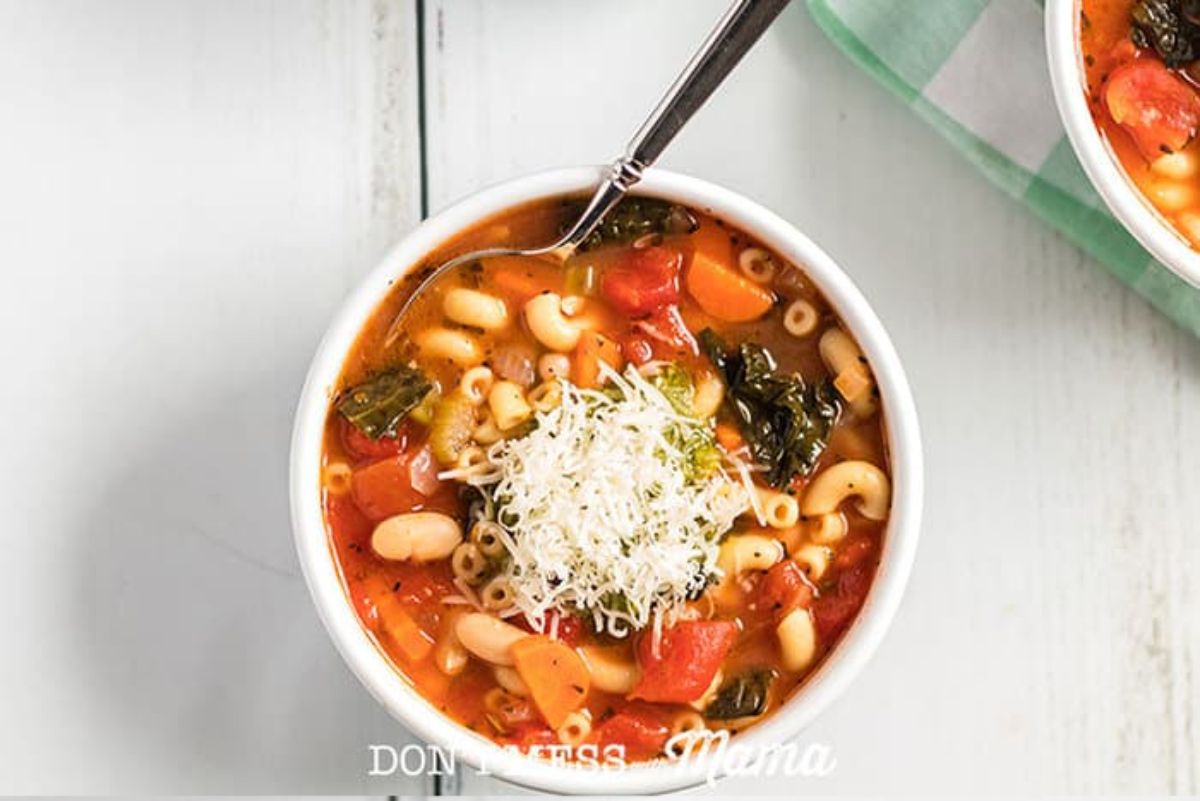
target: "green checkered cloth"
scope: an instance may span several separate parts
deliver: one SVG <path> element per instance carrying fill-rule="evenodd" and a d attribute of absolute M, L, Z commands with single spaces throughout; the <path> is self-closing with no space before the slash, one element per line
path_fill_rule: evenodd
<path fill-rule="evenodd" d="M 821 28 L 850 57 L 931 124 L 990 179 L 1076 243 L 1175 322 L 1200 337 L 1200 293 L 1155 261 L 1111 216 L 1075 158 L 1056 111 L 1045 59 L 1041 1 L 1037 0 L 808 0 L 810 11 Z"/>

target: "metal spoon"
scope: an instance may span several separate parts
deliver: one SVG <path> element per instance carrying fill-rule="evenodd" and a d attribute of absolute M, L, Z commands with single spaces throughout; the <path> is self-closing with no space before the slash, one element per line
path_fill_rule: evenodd
<path fill-rule="evenodd" d="M 724 15 L 628 145 L 625 154 L 614 162 L 578 220 L 556 243 L 536 248 L 492 248 L 462 254 L 440 265 L 421 281 L 399 310 L 387 336 L 389 345 L 401 332 L 401 321 L 417 297 L 451 270 L 479 259 L 498 256 L 548 256 L 564 260 L 571 256 L 635 184 L 639 182 L 645 169 L 653 164 L 690 118 L 707 100 L 786 6 L 790 0 L 736 0 Z"/>

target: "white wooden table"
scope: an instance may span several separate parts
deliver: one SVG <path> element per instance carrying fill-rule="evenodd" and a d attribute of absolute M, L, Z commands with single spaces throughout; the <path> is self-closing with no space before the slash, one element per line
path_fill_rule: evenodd
<path fill-rule="evenodd" d="M 309 355 L 342 294 L 425 212 L 504 177 L 555 166 L 604 161 L 614 155 L 719 13 L 724 0 L 589 2 L 414 0 L 253 2 L 185 0 L 9 0 L 0 5 L 0 333 L 4 581 L 0 582 L 0 793 L 423 793 L 430 780 L 368 779 L 366 745 L 410 741 L 351 678 L 319 626 L 292 553 L 284 488 L 290 417 Z M 857 278 L 905 356 L 922 415 L 928 459 L 927 525 L 908 596 L 887 642 L 851 691 L 803 736 L 836 749 L 838 770 L 819 782 L 732 780 L 720 790 L 775 793 L 1200 791 L 1200 343 L 1175 329 L 1060 238 L 989 186 L 918 120 L 855 69 L 823 39 L 797 2 L 668 153 L 664 165 L 733 187 L 771 206 L 816 238 Z M 480 795 L 510 789 L 468 774 L 449 786 Z"/>

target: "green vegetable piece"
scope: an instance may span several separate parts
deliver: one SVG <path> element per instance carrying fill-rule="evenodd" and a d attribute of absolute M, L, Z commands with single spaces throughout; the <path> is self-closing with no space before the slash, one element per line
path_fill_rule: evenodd
<path fill-rule="evenodd" d="M 674 363 L 669 363 L 661 367 L 655 375 L 651 378 L 651 382 L 667 399 L 676 412 L 683 415 L 692 416 L 694 393 L 694 384 L 688 372 Z"/>
<path fill-rule="evenodd" d="M 564 270 L 564 290 L 567 295 L 592 296 L 596 293 L 598 279 L 596 265 L 573 257 L 566 264 Z"/>
<path fill-rule="evenodd" d="M 368 380 L 344 392 L 336 402 L 337 411 L 364 434 L 374 440 L 384 436 L 395 436 L 399 423 L 417 406 L 433 387 L 431 383 L 419 369 L 405 365 L 379 373 Z"/>
<path fill-rule="evenodd" d="M 607 215 L 602 223 L 579 247 L 579 253 L 609 244 L 627 244 L 649 234 L 688 234 L 699 228 L 695 217 L 684 207 L 659 199 L 640 197 L 627 197 L 619 203 L 615 209 Z M 573 223 L 584 210 L 584 202 L 573 202 L 567 205 L 566 217 Z"/>
<path fill-rule="evenodd" d="M 470 442 L 475 419 L 475 406 L 463 393 L 456 391 L 440 399 L 435 406 L 430 425 L 429 442 L 434 456 L 442 465 L 447 466 L 454 464 L 461 452 Z"/>
<path fill-rule="evenodd" d="M 667 439 L 685 455 L 685 476 L 690 480 L 707 477 L 717 470 L 721 462 L 721 454 L 712 431 L 698 427 L 687 434 L 675 429 L 666 433 Z M 677 364 L 672 363 L 662 366 L 650 380 L 651 384 L 662 393 L 676 412 L 689 417 L 693 416 L 694 384 L 689 373 Z"/>
<path fill-rule="evenodd" d="M 766 710 L 769 686 L 775 675 L 770 670 L 758 669 L 734 677 L 725 681 L 714 698 L 704 710 L 704 717 L 713 720 L 728 720 L 758 716 Z"/>
<path fill-rule="evenodd" d="M 778 373 L 774 358 L 767 349 L 757 343 L 744 343 L 734 350 L 729 348 L 712 329 L 705 329 L 699 336 L 701 347 L 722 375 L 728 388 L 724 405 L 734 416 L 755 460 L 765 470 L 764 478 L 771 487 L 783 488 L 796 476 L 811 473 L 825 448 L 830 434 L 840 412 L 840 402 L 831 383 L 826 381 L 810 386 L 799 376 Z"/>

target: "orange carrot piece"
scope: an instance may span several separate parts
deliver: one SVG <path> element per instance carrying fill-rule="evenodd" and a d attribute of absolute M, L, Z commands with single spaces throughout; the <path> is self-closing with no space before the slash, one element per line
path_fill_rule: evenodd
<path fill-rule="evenodd" d="M 429 656 L 434 646 L 433 640 L 422 630 L 405 609 L 386 582 L 376 577 L 372 577 L 367 584 L 369 595 L 378 615 L 378 629 L 383 636 L 396 645 L 409 660 L 414 663 L 422 661 Z"/>
<path fill-rule="evenodd" d="M 616 342 L 601 334 L 592 331 L 588 331 L 583 334 L 576 347 L 571 372 L 571 381 L 581 388 L 594 388 L 600 385 L 600 362 L 603 361 L 615 370 L 620 370 L 624 361 L 620 347 Z"/>
<path fill-rule="evenodd" d="M 483 264 L 488 276 L 488 283 L 508 299 L 520 304 L 543 291 L 554 287 L 549 278 L 547 265 L 533 258 L 510 256 L 498 256 L 484 259 Z"/>
<path fill-rule="evenodd" d="M 740 273 L 735 264 L 732 242 L 725 231 L 713 223 L 705 223 L 691 236 L 693 249 L 685 276 L 685 283 L 689 293 L 704 311 L 716 318 L 728 322 L 748 322 L 763 316 L 773 305 L 774 297 L 770 290 L 756 283 Z"/>
<path fill-rule="evenodd" d="M 718 423 L 715 430 L 715 436 L 719 445 L 728 453 L 732 453 L 737 451 L 746 446 L 746 442 L 736 427 L 728 423 Z"/>
<path fill-rule="evenodd" d="M 574 649 L 562 642 L 542 635 L 534 635 L 518 641 L 510 648 L 515 667 L 528 687 L 533 701 L 547 723 L 555 729 L 561 726 L 569 714 L 583 707 L 590 687 L 590 674 L 586 665 Z"/>

